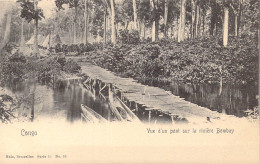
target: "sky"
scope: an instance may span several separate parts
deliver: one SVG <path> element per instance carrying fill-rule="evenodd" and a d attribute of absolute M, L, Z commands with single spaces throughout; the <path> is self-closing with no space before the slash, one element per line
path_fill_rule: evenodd
<path fill-rule="evenodd" d="M 55 3 L 55 1 L 53 0 L 41 0 L 38 5 L 39 7 L 43 9 L 43 11 L 45 18 L 49 18 L 51 17 L 54 12 L 55 14 L 55 6 L 56 8 Z"/>

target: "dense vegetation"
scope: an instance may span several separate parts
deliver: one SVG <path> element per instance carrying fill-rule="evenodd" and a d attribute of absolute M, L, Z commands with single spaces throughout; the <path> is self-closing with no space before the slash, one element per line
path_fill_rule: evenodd
<path fill-rule="evenodd" d="M 26 79 L 31 78 L 38 79 L 38 81 L 51 81 L 54 77 L 58 77 L 63 73 L 61 72 L 70 73 L 76 73 L 80 70 L 80 66 L 78 64 L 71 60 L 65 60 L 67 59 L 63 56 L 52 56 L 47 58 L 37 59 L 39 58 L 30 57 L 26 57 L 21 53 L 18 52 L 10 56 L 2 56 L 0 63 L 0 84 L 2 85 L 10 83 L 20 82 Z"/>
<path fill-rule="evenodd" d="M 170 40 L 164 39 L 157 42 L 150 42 L 142 43 L 137 45 L 133 44 L 120 44 L 113 46 L 106 47 L 101 50 L 91 51 L 86 54 L 87 61 L 121 74 L 122 75 L 137 78 L 166 78 L 170 80 L 178 80 L 186 82 L 199 83 L 218 83 L 222 80 L 224 83 L 229 82 L 241 84 L 248 83 L 257 83 L 259 63 L 258 62 L 258 54 L 256 38 L 251 38 L 248 36 L 243 36 L 239 38 L 233 37 L 230 41 L 230 47 L 223 47 L 221 44 L 221 39 L 216 39 L 212 37 L 208 37 L 190 40 L 180 43 Z"/>

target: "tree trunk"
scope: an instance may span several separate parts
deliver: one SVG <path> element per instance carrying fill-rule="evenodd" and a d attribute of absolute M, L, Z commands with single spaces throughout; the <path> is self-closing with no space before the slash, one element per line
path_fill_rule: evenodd
<path fill-rule="evenodd" d="M 179 18 L 177 18 L 177 29 L 178 27 L 176 37 L 179 42 L 180 31 L 181 33 L 180 27 L 181 21 L 180 23 L 181 19 Z"/>
<path fill-rule="evenodd" d="M 153 21 L 152 28 L 152 40 L 154 43 L 155 39 L 155 21 Z M 153 0 L 150 0 L 150 4 L 153 11 L 154 9 L 154 5 Z"/>
<path fill-rule="evenodd" d="M 142 25 L 141 21 L 138 21 L 138 26 L 137 24 L 138 27 L 139 37 L 141 37 L 142 30 L 141 23 Z"/>
<path fill-rule="evenodd" d="M 234 28 L 235 32 L 235 36 L 238 36 L 238 17 L 239 16 L 235 15 L 235 30 Z"/>
<path fill-rule="evenodd" d="M 167 28 L 168 30 L 167 25 L 167 23 L 168 19 L 167 21 L 168 17 L 168 7 L 169 1 L 167 0 L 165 0 L 165 4 L 164 17 L 164 37 L 167 37 Z"/>
<path fill-rule="evenodd" d="M 140 35 L 140 39 L 143 39 L 143 23 L 141 22 L 139 23 L 140 33 L 139 31 Z"/>
<path fill-rule="evenodd" d="M 238 20 L 238 24 L 237 31 L 238 35 L 241 34 L 239 33 L 240 29 L 240 28 L 242 17 L 243 6 L 242 3 L 243 5 L 243 0 L 239 0 L 239 4 L 240 2 L 239 7 L 239 11 Z"/>
<path fill-rule="evenodd" d="M 146 30 L 145 23 L 143 23 L 143 39 L 147 38 L 146 37 L 146 31 L 145 33 Z"/>
<path fill-rule="evenodd" d="M 21 36 L 20 47 L 23 47 L 24 45 L 24 34 L 23 36 L 24 30 L 24 19 L 22 18 L 21 32 Z"/>
<path fill-rule="evenodd" d="M 211 22 L 210 31 L 210 35 L 213 35 L 214 33 L 215 26 L 217 29 L 216 22 L 216 16 L 217 18 L 216 9 L 216 0 L 213 0 L 211 6 Z"/>
<path fill-rule="evenodd" d="M 192 20 L 191 27 L 192 25 L 191 29 L 192 33 L 191 34 L 192 38 L 195 38 L 194 33 L 195 35 L 195 26 L 196 14 L 196 10 L 197 0 L 192 0 Z"/>
<path fill-rule="evenodd" d="M 197 20 L 198 18 L 197 31 L 197 36 L 200 36 L 201 34 L 201 27 L 200 29 L 201 25 L 201 10 L 200 6 L 197 6 L 198 11 L 197 15 L 198 13 Z"/>
<path fill-rule="evenodd" d="M 258 31 L 257 29 L 258 35 L 258 44 L 257 45 L 258 51 L 259 53 L 260 41 L 260 24 L 258 22 Z M 258 10 L 259 12 L 260 10 L 260 5 L 258 5 Z M 260 14 L 258 11 L 258 17 L 259 19 Z"/>
<path fill-rule="evenodd" d="M 186 5 L 186 0 L 181 0 L 181 4 L 180 17 L 180 23 L 178 31 L 178 42 L 184 41 L 185 28 L 186 16 L 186 10 L 185 3 Z"/>
<path fill-rule="evenodd" d="M 203 25 L 202 23 L 203 36 L 205 35 L 205 12 L 203 15 Z"/>
<path fill-rule="evenodd" d="M 4 32 L 4 36 L 3 39 L 0 44 L 0 52 L 4 46 L 9 42 L 10 36 L 11 19 L 11 15 L 12 14 L 8 13 L 7 12 L 6 21 Z"/>
<path fill-rule="evenodd" d="M 22 18 L 21 32 L 21 36 L 20 45 L 20 51 L 23 51 L 24 43 L 25 42 L 24 39 L 24 19 Z"/>
<path fill-rule="evenodd" d="M 39 54 L 38 43 L 38 19 L 35 19 L 35 23 L 34 36 L 34 54 Z M 38 9 L 38 5 L 37 7 L 38 3 L 37 0 L 34 0 L 34 8 L 36 12 Z"/>
<path fill-rule="evenodd" d="M 176 21 L 173 21 L 173 23 L 171 27 L 170 33 L 171 37 L 169 38 L 174 39 L 175 38 L 174 33 L 174 22 Z"/>
<path fill-rule="evenodd" d="M 196 14 L 195 27 L 195 37 L 197 37 L 199 32 L 199 24 L 200 12 L 200 8 L 197 4 L 196 9 Z"/>
<path fill-rule="evenodd" d="M 223 46 L 226 47 L 228 43 L 228 24 L 229 20 L 228 22 L 229 16 L 229 10 L 226 6 L 224 9 L 224 16 L 223 31 Z"/>
<path fill-rule="evenodd" d="M 30 38 L 30 34 L 31 30 L 30 23 L 28 23 L 28 27 L 27 40 L 31 39 Z"/>
<path fill-rule="evenodd" d="M 69 41 L 70 39 L 70 44 L 73 44 L 73 30 L 74 32 L 73 27 L 75 26 L 71 25 L 70 27 L 71 27 L 69 31 L 69 37 L 70 35 Z"/>
<path fill-rule="evenodd" d="M 85 2 L 84 18 L 84 24 L 85 22 L 84 27 L 84 32 L 83 43 L 85 44 L 88 42 L 87 37 L 87 0 L 83 1 Z"/>
<path fill-rule="evenodd" d="M 114 0 L 110 0 L 111 8 L 111 29 L 112 33 L 111 34 L 111 42 L 114 44 L 116 44 L 116 34 L 115 19 L 115 11 Z"/>
<path fill-rule="evenodd" d="M 32 104 L 31 111 L 31 122 L 35 121 L 34 120 L 34 112 L 35 108 L 34 110 L 35 102 L 35 98 L 36 86 L 36 82 L 34 79 L 33 85 L 32 98 L 32 102 L 31 106 Z"/>
<path fill-rule="evenodd" d="M 137 13 L 136 4 L 136 0 L 131 1 L 133 2 L 133 7 L 134 21 L 134 29 L 137 30 L 138 29 L 137 24 Z"/>
<path fill-rule="evenodd" d="M 258 43 L 257 47 L 259 50 L 260 44 L 260 29 L 259 31 L 260 28 L 260 27 L 259 27 L 258 27 L 257 33 L 258 31 Z M 260 9 L 260 6 L 259 7 Z M 259 26 L 260 25 L 257 25 Z"/>
<path fill-rule="evenodd" d="M 73 32 L 73 43 L 76 44 L 77 36 L 76 30 L 77 32 L 76 28 L 77 18 L 77 7 L 75 7 L 75 14 L 73 26 L 74 26 L 73 29 L 74 29 Z"/>
<path fill-rule="evenodd" d="M 157 22 L 153 21 L 152 30 L 152 42 L 155 42 L 156 40 L 156 23 Z"/>
<path fill-rule="evenodd" d="M 104 27 L 103 40 L 104 38 L 103 43 L 107 44 L 106 43 L 107 38 L 106 40 L 107 33 L 106 35 L 107 29 L 107 21 L 106 16 L 107 12 L 107 8 L 105 8 L 104 17 Z"/>
<path fill-rule="evenodd" d="M 158 40 L 158 34 L 159 24 L 159 20 L 157 19 L 157 15 L 154 15 L 154 19 L 152 27 L 152 40 L 153 42 Z M 153 0 L 150 0 L 150 4 L 152 8 L 154 14 L 156 14 L 158 13 L 154 10 L 157 10 L 157 5 L 156 7 L 157 3 L 156 5 Z"/>

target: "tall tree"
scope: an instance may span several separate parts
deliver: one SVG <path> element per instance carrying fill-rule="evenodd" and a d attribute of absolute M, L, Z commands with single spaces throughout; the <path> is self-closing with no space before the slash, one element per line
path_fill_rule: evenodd
<path fill-rule="evenodd" d="M 186 15 L 186 0 L 181 0 L 180 18 L 178 32 L 178 42 L 184 41 L 185 31 Z"/>
<path fill-rule="evenodd" d="M 194 38 L 195 38 L 195 22 L 196 18 L 195 20 L 196 16 L 196 12 L 197 4 L 197 0 L 191 0 L 192 6 L 192 11 L 191 16 L 192 14 L 191 30 L 191 37 Z"/>
<path fill-rule="evenodd" d="M 55 0 L 55 3 L 57 7 L 59 10 L 64 9 L 63 6 L 65 4 L 69 5 L 69 8 L 75 8 L 74 20 L 73 25 L 73 42 L 75 45 L 77 38 L 77 29 L 76 31 L 77 27 L 76 28 L 77 20 L 77 16 L 78 10 L 79 0 Z"/>
<path fill-rule="evenodd" d="M 133 8 L 134 22 L 134 28 L 136 31 L 138 27 L 137 26 L 137 13 L 136 0 L 131 1 L 133 2 Z"/>
<path fill-rule="evenodd" d="M 38 8 L 38 0 L 33 0 L 33 3 L 32 1 L 24 0 L 19 0 L 16 2 L 20 3 L 20 4 L 22 8 L 21 13 L 21 17 L 26 19 L 28 22 L 32 22 L 30 21 L 34 20 L 34 52 L 35 54 L 39 54 L 38 43 L 38 21 L 44 18 L 43 12 L 41 8 Z"/>
<path fill-rule="evenodd" d="M 195 13 L 195 35 L 194 33 L 195 37 L 197 37 L 199 32 L 199 29 L 200 25 L 199 27 L 200 21 L 200 8 L 199 1 L 195 2 L 198 4 L 196 4 Z"/>
<path fill-rule="evenodd" d="M 224 0 L 211 0 L 209 1 L 210 3 L 211 10 L 210 31 L 210 35 L 214 35 L 214 31 L 216 35 L 217 35 L 219 31 L 218 29 L 223 28 L 223 4 Z"/>
<path fill-rule="evenodd" d="M 24 19 L 22 19 L 21 32 L 21 36 L 20 47 L 23 47 L 24 45 Z"/>
<path fill-rule="evenodd" d="M 106 43 L 107 39 L 107 6 L 105 6 L 104 15 L 104 21 L 103 21 L 104 23 L 103 27 L 104 26 L 103 40 L 103 43 Z"/>
<path fill-rule="evenodd" d="M 5 29 L 2 31 L 4 31 L 4 35 L 3 39 L 0 44 L 0 50 L 2 50 L 2 49 L 8 42 L 10 38 L 10 33 L 11 19 L 11 15 L 8 11 L 6 17 Z"/>
<path fill-rule="evenodd" d="M 39 53 L 38 44 L 38 19 L 33 20 L 35 21 L 34 36 L 34 51 L 37 55 Z M 37 11 L 38 9 L 38 0 L 34 0 L 34 10 Z"/>
<path fill-rule="evenodd" d="M 116 44 L 116 34 L 115 19 L 115 5 L 114 0 L 110 0 L 111 10 L 111 26 L 112 30 L 111 37 L 111 42 L 114 44 Z"/>
<path fill-rule="evenodd" d="M 164 5 L 164 37 L 167 37 L 167 31 L 168 27 L 167 29 L 168 14 L 168 8 L 169 0 L 165 0 Z"/>
<path fill-rule="evenodd" d="M 110 20 L 111 30 L 112 31 L 111 34 L 111 42 L 115 44 L 116 44 L 116 34 L 115 19 L 115 5 L 114 0 L 110 0 L 110 5 L 108 1 L 109 0 L 102 0 L 104 5 L 105 5 L 108 12 L 110 16 Z"/>
<path fill-rule="evenodd" d="M 151 20 L 151 16 L 152 14 L 151 9 L 150 0 L 141 0 L 138 6 L 139 9 L 137 10 L 138 18 L 139 18 L 142 25 L 141 34 L 141 36 L 144 40 L 146 36 L 146 26 L 147 26 L 151 23 L 149 23 Z"/>
<path fill-rule="evenodd" d="M 87 0 L 84 0 L 84 24 L 85 22 L 84 27 L 84 38 L 83 43 L 86 44 L 88 42 L 87 37 L 88 37 L 87 34 L 87 25 L 88 27 L 87 22 L 88 24 L 87 19 Z"/>
<path fill-rule="evenodd" d="M 234 27 L 234 32 L 235 36 L 238 36 L 238 28 L 239 30 L 238 25 L 239 23 L 238 22 L 240 17 L 239 16 L 241 12 L 241 5 L 242 5 L 240 1 L 241 0 L 235 0 L 234 2 L 233 0 L 231 4 L 230 2 L 230 6 L 234 14 L 234 20 L 235 18 L 234 22 L 235 26 Z"/>
<path fill-rule="evenodd" d="M 228 33 L 229 28 L 228 30 L 229 18 L 229 7 L 227 3 L 225 3 L 224 6 L 224 16 L 223 31 L 223 43 L 224 47 L 226 47 L 228 43 L 228 38 L 229 32 Z"/>
<path fill-rule="evenodd" d="M 0 21 L 0 51 L 2 50 L 9 41 L 10 37 L 11 26 L 12 20 L 11 14 L 12 6 L 10 2 L 6 1 L 5 1 L 1 4 Z"/>
<path fill-rule="evenodd" d="M 159 6 L 158 2 L 159 4 L 158 0 L 150 0 L 150 3 L 152 11 L 152 40 L 153 42 L 158 40 L 159 39 L 158 34 L 159 36 L 159 17 L 160 19 L 159 10 Z"/>

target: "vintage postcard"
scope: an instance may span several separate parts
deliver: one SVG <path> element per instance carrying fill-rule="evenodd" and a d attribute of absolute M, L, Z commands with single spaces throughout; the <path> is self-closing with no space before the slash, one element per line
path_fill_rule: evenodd
<path fill-rule="evenodd" d="M 207 163 L 226 164 L 259 164 L 259 158 L 259 31 L 259 0 L 254 0 L 0 0 L 0 164 L 30 163 L 63 164 L 127 163 L 154 164 L 168 163 L 197 164 Z"/>

